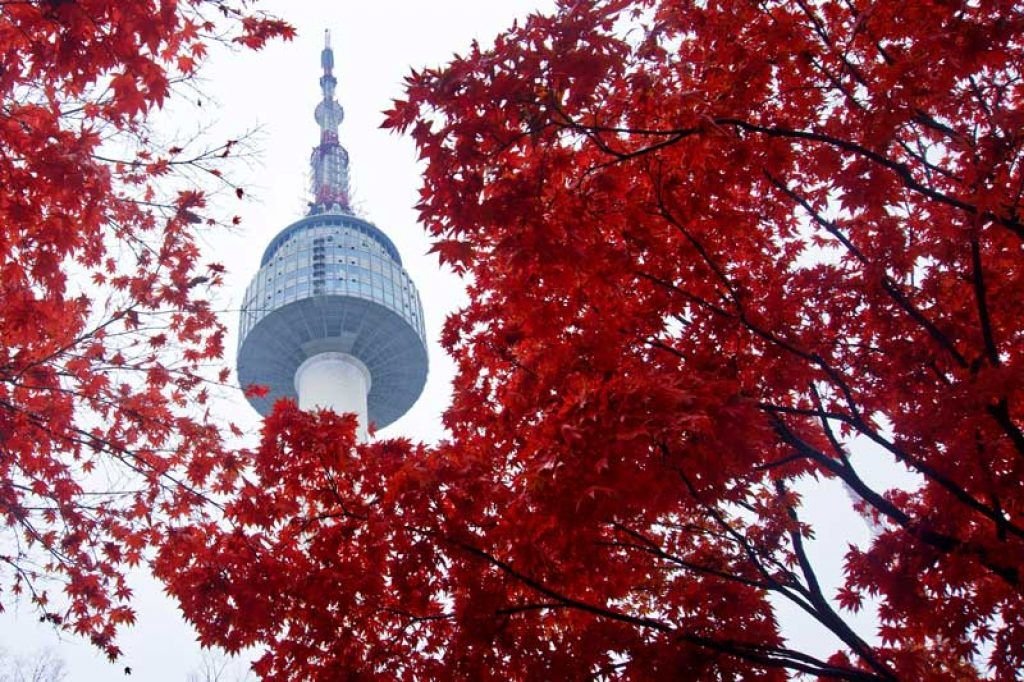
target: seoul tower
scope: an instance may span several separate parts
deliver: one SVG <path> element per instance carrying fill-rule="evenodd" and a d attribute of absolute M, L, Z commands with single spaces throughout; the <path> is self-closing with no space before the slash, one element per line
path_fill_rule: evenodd
<path fill-rule="evenodd" d="M 422 307 L 418 292 L 403 266 L 398 250 L 382 230 L 353 212 L 349 194 L 349 158 L 337 135 L 345 112 L 336 100 L 333 52 L 328 31 L 321 57 L 323 73 L 320 79 L 322 98 L 314 112 L 320 131 L 320 143 L 311 152 L 312 198 L 307 215 L 280 231 L 265 249 L 259 269 L 245 293 L 241 309 L 237 369 L 241 386 L 256 384 L 270 388 L 267 396 L 247 398 L 260 415 L 268 415 L 276 399 L 292 397 L 304 411 L 321 408 L 358 415 L 360 440 L 366 441 L 368 424 L 383 428 L 404 414 L 418 398 L 426 381 L 428 365 Z"/>

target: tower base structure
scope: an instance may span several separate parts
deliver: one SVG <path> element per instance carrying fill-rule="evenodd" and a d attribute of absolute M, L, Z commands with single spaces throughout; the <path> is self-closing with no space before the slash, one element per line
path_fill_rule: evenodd
<path fill-rule="evenodd" d="M 237 365 L 240 386 L 259 385 L 269 389 L 265 396 L 249 393 L 247 399 L 260 414 L 267 416 L 278 399 L 291 398 L 300 403 L 296 377 L 303 363 L 319 355 L 335 353 L 358 359 L 373 378 L 360 393 L 366 396 L 365 424 L 373 423 L 382 430 L 406 412 L 421 394 L 429 370 L 422 304 L 412 280 L 402 266 L 397 250 L 385 234 L 369 222 L 348 214 L 323 213 L 305 217 L 279 233 L 267 248 L 259 270 L 242 300 Z"/>
<path fill-rule="evenodd" d="M 296 369 L 294 381 L 300 409 L 306 411 L 325 409 L 341 414 L 354 413 L 358 419 L 357 440 L 364 443 L 368 440 L 368 410 L 367 399 L 372 383 L 371 373 L 364 363 L 352 355 L 338 352 L 323 352 L 309 357 Z"/>

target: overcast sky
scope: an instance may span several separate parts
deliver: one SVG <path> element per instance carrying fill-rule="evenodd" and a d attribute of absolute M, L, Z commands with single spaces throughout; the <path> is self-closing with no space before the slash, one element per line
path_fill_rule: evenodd
<path fill-rule="evenodd" d="M 247 190 L 247 200 L 239 203 L 229 191 L 220 198 L 220 206 L 243 216 L 242 229 L 232 234 L 212 233 L 204 239 L 209 259 L 225 263 L 230 273 L 221 303 L 230 333 L 227 362 L 233 367 L 238 306 L 266 244 L 279 231 L 302 216 L 308 199 L 308 154 L 319 138 L 312 111 L 319 100 L 319 58 L 325 27 L 332 31 L 339 99 L 347 112 L 339 136 L 351 155 L 351 174 L 356 210 L 391 236 L 421 293 L 430 348 L 430 372 L 426 389 L 413 410 L 383 432 L 429 442 L 441 437 L 440 415 L 448 402 L 452 366 L 435 342 L 444 317 L 463 301 L 462 286 L 453 275 L 440 271 L 415 217 L 420 168 L 411 141 L 379 129 L 383 111 L 401 92 L 401 82 L 410 69 L 441 65 L 455 52 L 465 52 L 474 37 L 488 45 L 493 35 L 530 11 L 553 4 L 547 0 L 434 0 L 428 3 L 398 0 L 363 2 L 289 2 L 281 0 L 260 5 L 292 22 L 300 33 L 292 43 L 275 43 L 261 53 L 215 51 L 203 73 L 202 96 L 189 94 L 190 106 L 178 106 L 159 123 L 164 136 L 186 139 L 201 129 L 211 141 L 222 141 L 258 127 L 257 156 L 232 172 Z M 119 638 L 125 658 L 112 666 L 89 644 L 40 625 L 30 608 L 13 609 L 0 616 L 0 645 L 16 655 L 50 647 L 66 661 L 70 681 L 119 680 L 126 664 L 134 669 L 132 678 L 148 682 L 181 681 L 200 665 L 201 653 L 191 630 L 178 617 L 175 605 L 161 595 L 160 587 L 140 574 L 135 583 L 139 623 Z M 847 541 L 865 542 L 869 529 L 851 514 L 843 489 L 831 485 L 807 487 L 806 515 L 825 520 L 811 551 L 824 566 L 826 587 L 836 585 Z M 781 610 L 786 631 L 798 644 L 822 651 L 832 647 L 792 609 Z M 259 427 L 256 413 L 237 395 L 224 395 L 222 409 L 253 432 Z M 870 621 L 862 619 L 863 636 L 872 636 Z M 875 468 L 877 477 L 891 474 L 891 468 Z"/>

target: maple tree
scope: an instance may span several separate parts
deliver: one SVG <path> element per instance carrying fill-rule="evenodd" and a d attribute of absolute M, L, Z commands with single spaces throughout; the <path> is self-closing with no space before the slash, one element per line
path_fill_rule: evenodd
<path fill-rule="evenodd" d="M 213 41 L 258 48 L 269 38 L 292 34 L 285 22 L 254 12 L 246 3 L 158 0 L 40 0 L 0 3 L 0 487 L 0 570 L 3 604 L 25 593 L 44 621 L 85 636 L 114 658 L 116 628 L 135 619 L 125 575 L 156 537 L 151 516 L 177 512 L 193 502 L 211 468 L 232 465 L 221 442 L 221 427 L 202 413 L 208 382 L 205 366 L 221 356 L 223 331 L 209 302 L 209 291 L 220 282 L 222 267 L 202 262 L 196 238 L 215 221 L 204 217 L 203 181 L 219 175 L 218 160 L 231 154 L 232 143 L 206 150 L 163 147 L 146 126 L 151 114 L 165 103 L 175 84 L 191 78 Z"/>
<path fill-rule="evenodd" d="M 451 440 L 429 448 L 398 439 L 354 445 L 351 418 L 277 405 L 248 470 L 228 481 L 225 515 L 171 529 L 155 567 L 207 643 L 236 650 L 259 642 L 268 647 L 254 669 L 266 679 L 336 679 L 340 676 L 418 679 L 780 679 L 799 674 L 842 680 L 1011 680 L 1024 665 L 1024 491 L 1022 253 L 1024 9 L 1009 1 L 946 2 L 598 0 L 560 3 L 553 16 L 534 16 L 442 68 L 413 73 L 384 125 L 411 133 L 427 163 L 420 211 L 442 261 L 467 276 L 470 303 L 447 322 L 442 341 L 459 363 L 452 405 L 444 416 Z M 815 478 L 841 481 L 877 532 L 868 544 L 849 546 L 839 591 L 830 593 L 807 549 L 811 534 L 830 530 L 802 513 L 799 490 Z M 776 622 L 779 603 L 796 607 L 837 644 L 829 654 L 793 648 Z M 886 489 L 864 475 L 879 466 L 902 468 L 916 483 Z M 877 632 L 858 630 L 849 616 L 865 607 L 877 609 Z"/>

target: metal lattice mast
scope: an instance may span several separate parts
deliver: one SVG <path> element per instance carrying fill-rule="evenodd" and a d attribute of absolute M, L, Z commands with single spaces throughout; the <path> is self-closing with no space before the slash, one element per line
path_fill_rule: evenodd
<path fill-rule="evenodd" d="M 344 118 L 344 108 L 337 102 L 335 94 L 337 80 L 333 74 L 334 60 L 329 29 L 325 34 L 325 46 L 321 54 L 321 64 L 323 71 L 320 81 L 322 97 L 315 110 L 315 119 L 320 128 L 320 143 L 312 152 L 311 161 L 313 202 L 310 209 L 310 214 L 322 213 L 333 209 L 351 213 L 349 191 L 349 152 L 339 143 L 338 129 Z"/>

